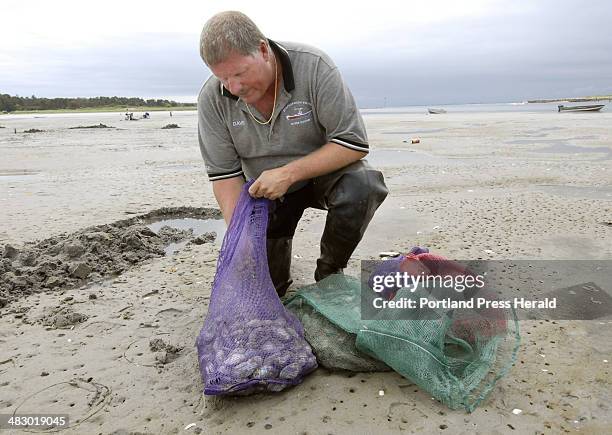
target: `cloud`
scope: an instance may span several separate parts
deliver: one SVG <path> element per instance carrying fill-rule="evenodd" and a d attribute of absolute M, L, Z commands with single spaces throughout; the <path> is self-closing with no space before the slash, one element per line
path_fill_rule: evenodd
<path fill-rule="evenodd" d="M 509 101 L 537 98 L 612 93 L 612 36 L 608 29 L 612 16 L 612 3 L 598 0 L 587 2 L 557 1 L 482 1 L 462 3 L 441 0 L 426 3 L 396 2 L 378 2 L 370 9 L 346 9 L 345 3 L 331 4 L 316 1 L 299 13 L 287 11 L 284 2 L 266 12 L 248 2 L 190 2 L 174 8 L 153 4 L 109 2 L 99 11 L 79 3 L 40 3 L 41 13 L 30 17 L 13 2 L 15 20 L 8 20 L 13 32 L 22 32 L 18 37 L 0 41 L 0 92 L 42 96 L 81 96 L 118 95 L 152 97 L 171 96 L 194 100 L 201 85 L 210 73 L 198 57 L 199 30 L 204 20 L 215 12 L 227 8 L 246 10 L 271 37 L 283 40 L 296 40 L 315 45 L 327 51 L 337 63 L 361 106 L 380 106 L 387 97 L 387 105 Z M 49 13 L 58 16 L 58 20 L 48 20 Z M 32 17 L 30 27 L 23 26 Z"/>
<path fill-rule="evenodd" d="M 0 72 L 1 83 L 23 95 L 35 94 L 39 96 L 83 96 L 116 95 L 152 97 L 172 96 L 187 96 L 197 94 L 202 82 L 210 73 L 199 58 L 197 38 L 187 34 L 148 33 L 123 37 L 116 37 L 91 46 L 67 50 L 60 48 L 51 48 L 45 51 L 44 59 L 37 58 L 39 63 L 44 64 L 44 68 L 32 68 L 29 60 L 37 56 L 33 51 L 24 53 L 20 62 L 13 63 L 11 75 Z"/>
<path fill-rule="evenodd" d="M 507 14 L 477 18 L 467 17 L 455 20 L 442 27 L 419 26 L 403 29 L 391 29 L 378 41 L 370 41 L 359 48 L 359 56 L 351 56 L 348 51 L 339 51 L 332 54 L 362 106 L 380 106 L 386 98 L 389 105 L 477 102 L 518 101 L 526 99 L 612 93 L 612 58 L 606 54 L 612 52 L 612 38 L 606 24 L 612 17 L 612 6 L 602 2 L 591 3 L 588 9 L 572 3 L 537 2 L 538 8 L 518 8 Z"/>

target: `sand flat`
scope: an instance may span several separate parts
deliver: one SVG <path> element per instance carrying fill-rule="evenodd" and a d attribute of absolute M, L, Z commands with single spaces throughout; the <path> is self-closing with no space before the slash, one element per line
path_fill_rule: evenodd
<path fill-rule="evenodd" d="M 219 245 L 204 243 L 136 265 L 118 277 L 78 289 L 35 294 L 0 309 L 0 413 L 45 410 L 70 413 L 72 420 L 86 419 L 68 433 L 179 433 L 192 422 L 205 433 L 373 433 L 377 432 L 530 433 L 553 433 L 578 430 L 584 433 L 606 433 L 612 428 L 610 358 L 612 354 L 612 318 L 593 321 L 521 321 L 522 344 L 517 364 L 473 414 L 449 410 L 396 373 L 347 374 L 318 369 L 300 385 L 278 395 L 212 400 L 202 398 L 194 341 L 206 313 Z M 371 159 L 383 172 L 390 191 L 348 266 L 347 274 L 359 275 L 359 260 L 377 258 L 379 251 L 407 251 L 414 245 L 428 246 L 433 252 L 456 258 L 522 259 L 612 259 L 612 200 L 612 113 L 576 114 L 526 110 L 513 112 L 466 112 L 432 116 L 421 113 L 381 113 L 364 115 L 373 150 Z M 198 147 L 196 112 L 153 112 L 150 120 L 123 121 L 120 113 L 104 114 L 0 117 L 0 195 L 2 218 L 0 244 L 19 245 L 96 225 L 106 224 L 164 207 L 216 207 Z M 312 281 L 325 214 L 311 209 L 305 213 L 294 239 L 293 289 Z M 159 366 L 147 346 L 150 339 L 161 338 L 183 349 L 176 360 Z M 59 330 L 38 321 L 65 307 L 87 316 L 87 320 Z M 73 379 L 89 379 L 100 386 L 95 392 L 68 384 Z M 116 129 L 68 129 L 102 122 Z M 57 384 L 53 389 L 22 401 L 43 388 Z M 181 129 L 161 130 L 167 123 L 177 123 Z M 43 133 L 21 133 L 34 127 Z"/>

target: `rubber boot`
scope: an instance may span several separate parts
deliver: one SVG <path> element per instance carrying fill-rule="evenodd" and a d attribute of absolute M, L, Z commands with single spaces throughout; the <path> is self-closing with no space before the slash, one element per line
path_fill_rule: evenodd
<path fill-rule="evenodd" d="M 321 259 L 317 259 L 317 265 L 314 276 L 315 281 L 318 282 L 323 279 L 330 275 L 335 274 L 343 274 L 343 269 L 330 264 L 325 263 Z"/>
<path fill-rule="evenodd" d="M 317 282 L 332 274 L 339 273 L 346 267 L 349 259 L 362 238 L 376 210 L 384 200 L 388 193 L 382 173 L 372 169 L 364 162 L 357 162 L 344 169 L 336 178 L 333 173 L 327 178 L 322 178 L 316 182 L 317 192 L 324 192 L 323 196 L 318 194 L 317 201 L 325 205 L 328 211 L 324 231 L 320 242 L 321 254 L 317 262 L 317 267 L 314 277 Z"/>
<path fill-rule="evenodd" d="M 287 290 L 293 281 L 291 278 L 290 272 L 292 245 L 292 238 L 281 238 L 279 239 L 267 239 L 267 251 L 269 270 L 271 278 L 276 290 L 277 294 L 281 297 L 285 295 Z"/>

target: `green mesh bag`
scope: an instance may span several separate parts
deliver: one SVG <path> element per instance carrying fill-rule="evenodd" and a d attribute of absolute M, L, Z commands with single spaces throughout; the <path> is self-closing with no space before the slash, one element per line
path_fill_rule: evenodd
<path fill-rule="evenodd" d="M 386 364 L 359 351 L 356 347 L 356 341 L 357 333 L 362 325 L 360 311 L 360 287 L 358 281 L 355 286 L 352 279 L 343 275 L 332 275 L 318 283 L 303 287 L 290 299 L 285 302 L 286 307 L 293 312 L 303 325 L 306 339 L 310 344 L 319 364 L 329 369 L 337 369 L 362 372 L 391 371 Z M 348 286 L 347 278 L 351 280 Z"/>
<path fill-rule="evenodd" d="M 334 361 L 341 361 L 345 367 L 348 360 L 357 366 L 365 361 L 381 361 L 428 392 L 435 398 L 453 409 L 464 408 L 470 413 L 485 399 L 500 378 L 504 376 L 515 362 L 520 339 L 516 314 L 513 309 L 497 310 L 493 313 L 481 310 L 465 309 L 426 309 L 410 311 L 410 320 L 400 319 L 401 310 L 384 310 L 372 320 L 361 320 L 361 282 L 349 276 L 333 275 L 315 284 L 301 288 L 294 297 L 287 302 L 288 307 L 299 317 L 306 312 L 305 335 L 319 359 L 318 348 L 324 349 L 322 365 L 334 368 Z M 417 299 L 426 295 L 431 301 L 432 295 L 422 289 L 412 292 L 402 287 L 393 298 Z"/>

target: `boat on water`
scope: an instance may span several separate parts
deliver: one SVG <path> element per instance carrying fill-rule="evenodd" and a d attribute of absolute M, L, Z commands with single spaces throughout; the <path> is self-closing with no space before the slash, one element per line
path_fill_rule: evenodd
<path fill-rule="evenodd" d="M 429 114 L 443 114 L 447 111 L 441 108 L 429 108 L 427 109 Z"/>
<path fill-rule="evenodd" d="M 602 109 L 605 105 L 593 105 L 573 106 L 569 106 L 559 105 L 558 107 L 558 111 L 561 112 L 569 112 L 598 111 Z"/>

